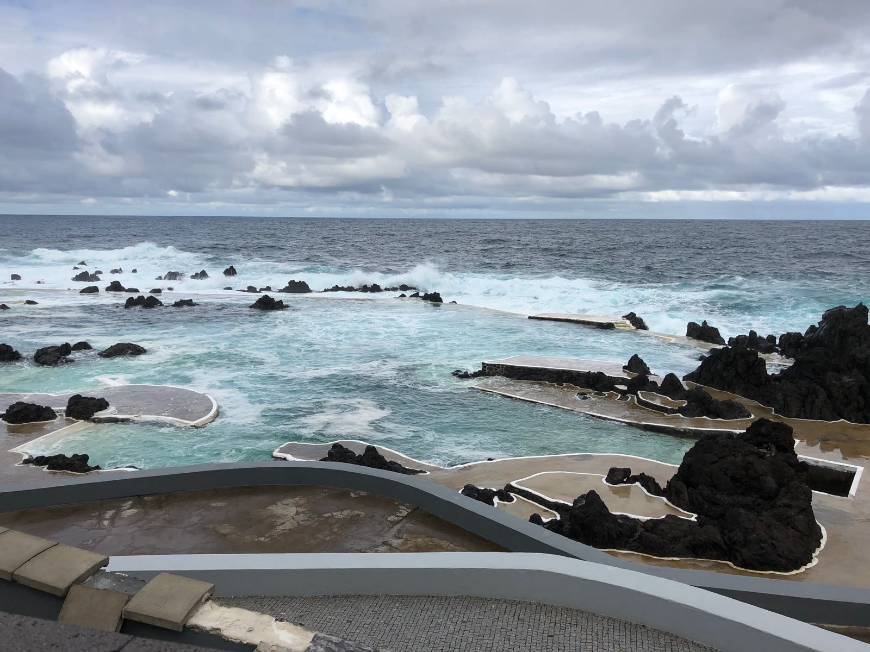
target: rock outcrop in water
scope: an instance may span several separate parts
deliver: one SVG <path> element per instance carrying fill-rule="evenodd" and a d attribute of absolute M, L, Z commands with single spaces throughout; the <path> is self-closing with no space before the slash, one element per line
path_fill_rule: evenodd
<path fill-rule="evenodd" d="M 175 281 L 180 280 L 184 277 L 183 273 L 176 271 L 170 271 L 165 274 L 161 276 L 156 277 L 156 280 Z"/>
<path fill-rule="evenodd" d="M 21 280 L 21 276 L 19 274 L 13 273 L 10 276 L 11 280 L 15 281 L 17 280 Z"/>
<path fill-rule="evenodd" d="M 164 305 L 156 296 L 150 295 L 146 297 L 144 295 L 140 295 L 135 298 L 129 297 L 126 301 L 124 306 L 126 309 L 139 307 L 145 309 L 150 309 L 162 306 Z"/>
<path fill-rule="evenodd" d="M 110 292 L 124 292 L 126 291 L 123 285 L 119 281 L 115 280 L 110 283 L 105 289 L 105 291 Z"/>
<path fill-rule="evenodd" d="M 635 329 L 642 330 L 648 330 L 648 326 L 642 318 L 632 311 L 622 316 L 622 318 L 629 322 Z"/>
<path fill-rule="evenodd" d="M 686 380 L 732 392 L 750 398 L 775 409 L 778 414 L 798 418 L 829 420 L 845 419 L 856 423 L 870 423 L 870 329 L 867 306 L 859 304 L 852 309 L 842 306 L 826 311 L 817 326 L 810 326 L 800 340 L 791 337 L 787 350 L 795 360 L 792 365 L 773 375 L 768 374 L 765 362 L 754 349 L 729 347 L 711 352 L 696 370 L 685 376 Z"/>
<path fill-rule="evenodd" d="M 89 466 L 89 456 L 86 454 L 74 454 L 70 456 L 63 454 L 57 454 L 48 456 L 37 456 L 24 459 L 21 463 L 43 467 L 51 471 L 64 471 L 78 473 L 87 473 L 93 471 L 100 470 L 101 466 Z"/>
<path fill-rule="evenodd" d="M 0 362 L 13 362 L 22 359 L 21 354 L 11 346 L 4 343 L 0 343 Z"/>
<path fill-rule="evenodd" d="M 96 412 L 108 409 L 109 405 L 108 401 L 104 398 L 90 397 L 86 397 L 79 394 L 75 394 L 68 399 L 67 405 L 65 411 L 65 416 L 71 418 L 81 420 L 87 420 L 92 418 Z"/>
<path fill-rule="evenodd" d="M 145 348 L 139 345 L 132 343 L 117 343 L 98 353 L 99 356 L 105 358 L 110 358 L 122 356 L 136 356 L 141 355 L 147 352 Z"/>
<path fill-rule="evenodd" d="M 466 484 L 463 488 L 460 493 L 465 496 L 492 506 L 495 506 L 497 498 L 500 502 L 511 503 L 516 499 L 505 489 L 495 489 L 482 487 L 478 487 L 472 484 Z"/>
<path fill-rule="evenodd" d="M 675 400 L 684 400 L 687 391 L 685 386 L 681 380 L 673 373 L 668 373 L 662 380 L 657 393 L 659 393 Z"/>
<path fill-rule="evenodd" d="M 72 347 L 68 342 L 61 345 L 38 348 L 34 354 L 34 362 L 39 365 L 44 366 L 54 366 L 61 363 L 68 362 L 67 357 L 72 353 Z"/>
<path fill-rule="evenodd" d="M 100 282 L 100 277 L 95 273 L 90 273 L 86 271 L 83 271 L 71 278 L 71 280 L 77 282 Z"/>
<path fill-rule="evenodd" d="M 8 310 L 10 309 L 8 305 L 4 303 L 0 303 L 0 310 Z"/>
<path fill-rule="evenodd" d="M 207 271 L 203 269 L 198 272 L 192 274 L 190 278 L 194 280 L 205 280 L 209 278 Z M 166 281 L 167 280 L 175 280 L 173 279 L 167 279 L 164 277 Z"/>
<path fill-rule="evenodd" d="M 289 280 L 285 287 L 277 291 L 284 293 L 308 293 L 313 292 L 306 281 Z"/>
<path fill-rule="evenodd" d="M 686 337 L 714 344 L 723 345 L 726 343 L 720 334 L 718 329 L 708 324 L 705 319 L 700 325 L 695 322 L 689 322 L 687 326 Z"/>
<path fill-rule="evenodd" d="M 71 346 L 71 350 L 75 352 L 76 351 L 90 350 L 93 348 L 88 341 L 79 341 Z"/>
<path fill-rule="evenodd" d="M 58 416 L 51 407 L 19 401 L 9 405 L 4 413 L 0 417 L 6 422 L 10 424 L 22 424 L 55 420 Z"/>
<path fill-rule="evenodd" d="M 545 506 L 558 512 L 560 518 L 545 522 L 536 514 L 531 520 L 550 530 L 595 547 L 634 551 L 661 557 L 682 557 L 723 560 L 752 570 L 791 571 L 810 563 L 821 542 L 821 529 L 814 517 L 811 491 L 803 468 L 793 450 L 794 442 L 790 426 L 761 419 L 740 435 L 709 434 L 698 441 L 686 454 L 677 472 L 669 481 L 663 493 L 672 504 L 699 516 L 693 521 L 672 515 L 659 519 L 642 520 L 611 513 L 595 491 L 579 496 L 571 506 L 551 503 Z M 628 469 L 612 469 L 611 480 L 622 479 Z"/>
<path fill-rule="evenodd" d="M 421 300 L 439 304 L 443 303 L 443 300 L 439 292 L 425 292 L 420 297 Z"/>
<path fill-rule="evenodd" d="M 260 297 L 249 307 L 253 309 L 267 311 L 282 310 L 287 308 L 287 307 L 282 300 L 276 300 L 267 294 Z"/>
<path fill-rule="evenodd" d="M 728 346 L 752 349 L 764 354 L 769 354 L 777 352 L 777 338 L 773 335 L 768 335 L 764 337 L 759 336 L 756 331 L 750 330 L 748 335 L 739 335 L 728 339 Z"/>
<path fill-rule="evenodd" d="M 472 379 L 485 376 L 486 374 L 483 369 L 478 370 L 471 372 L 464 370 L 457 369 L 452 372 L 452 376 L 461 379 Z"/>
<path fill-rule="evenodd" d="M 223 274 L 225 277 L 229 277 L 236 276 L 237 272 L 236 268 L 232 265 L 231 265 L 223 270 Z"/>
<path fill-rule="evenodd" d="M 99 289 L 98 286 L 88 286 L 84 288 L 83 288 L 78 292 L 81 294 L 90 294 L 99 293 Z"/>
<path fill-rule="evenodd" d="M 625 370 L 635 374 L 650 375 L 651 371 L 649 367 L 641 357 L 637 354 L 633 354 L 623 368 Z"/>
<path fill-rule="evenodd" d="M 339 443 L 334 443 L 328 452 L 327 456 L 319 461 L 339 462 L 352 464 L 410 475 L 425 473 L 421 470 L 406 467 L 395 461 L 387 460 L 373 445 L 366 446 L 363 454 L 359 455 Z"/>
<path fill-rule="evenodd" d="M 199 304 L 197 304 L 191 299 L 181 299 L 176 301 L 172 304 L 174 308 L 185 307 L 194 307 Z"/>

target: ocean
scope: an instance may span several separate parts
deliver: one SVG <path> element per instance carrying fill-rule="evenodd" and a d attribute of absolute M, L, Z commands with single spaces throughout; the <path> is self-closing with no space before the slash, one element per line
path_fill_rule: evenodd
<path fill-rule="evenodd" d="M 0 300 L 12 309 L 0 312 L 0 340 L 29 355 L 40 346 L 84 339 L 99 347 L 119 341 L 140 342 L 150 353 L 134 360 L 103 360 L 88 354 L 56 369 L 16 363 L 0 368 L 0 391 L 82 391 L 105 384 L 160 383 L 186 386 L 212 394 L 221 406 L 220 419 L 201 430 L 138 424 L 96 426 L 39 452 L 85 452 L 105 468 L 130 464 L 145 468 L 215 461 L 268 460 L 273 449 L 288 441 L 326 442 L 344 438 L 364 439 L 440 465 L 495 457 L 576 452 L 620 452 L 677 462 L 693 442 L 474 391 L 449 375 L 455 368 L 477 368 L 482 360 L 523 353 L 621 361 L 638 352 L 656 372 L 686 373 L 697 365 L 698 348 L 631 333 L 604 332 L 572 325 L 529 321 L 523 316 L 537 311 L 616 315 L 635 310 L 654 331 L 684 335 L 687 321 L 707 319 L 727 337 L 755 329 L 763 334 L 805 329 L 829 307 L 870 299 L 870 222 L 848 221 L 440 220 L 307 219 L 184 217 L 0 216 Z M 290 279 L 304 280 L 316 291 L 333 285 L 408 284 L 440 292 L 450 306 L 393 300 L 394 294 L 280 295 L 292 309 L 266 315 L 248 309 L 252 295 L 222 290 L 250 285 L 281 287 Z M 161 299 L 193 298 L 199 305 L 192 309 L 123 310 L 119 296 L 78 294 L 72 267 L 82 260 L 105 272 L 101 288 L 113 280 L 142 289 L 173 286 Z M 170 270 L 190 274 L 204 268 L 210 279 L 163 282 L 154 279 Z M 227 279 L 220 272 L 232 263 L 240 275 Z M 39 305 L 23 306 L 28 297 Z"/>

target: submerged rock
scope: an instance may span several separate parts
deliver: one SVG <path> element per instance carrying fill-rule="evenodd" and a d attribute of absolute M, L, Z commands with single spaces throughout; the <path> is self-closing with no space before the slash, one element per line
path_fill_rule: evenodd
<path fill-rule="evenodd" d="M 83 271 L 78 274 L 74 276 L 71 280 L 77 282 L 98 282 L 101 280 L 98 274 Z"/>
<path fill-rule="evenodd" d="M 250 308 L 267 311 L 287 309 L 287 306 L 280 300 L 276 300 L 268 295 L 263 295 L 256 300 L 255 303 L 250 306 Z"/>
<path fill-rule="evenodd" d="M 135 298 L 129 297 L 126 301 L 124 307 L 130 309 L 128 308 L 140 307 L 144 309 L 151 309 L 156 307 L 163 306 L 163 304 L 156 296 L 150 295 L 147 297 L 140 295 Z"/>
<path fill-rule="evenodd" d="M 8 305 L 4 303 L 0 303 L 0 310 L 8 310 L 10 309 Z"/>
<path fill-rule="evenodd" d="M 51 407 L 19 401 L 8 406 L 6 410 L 0 417 L 9 424 L 21 424 L 56 420 L 57 415 Z"/>
<path fill-rule="evenodd" d="M 119 281 L 115 280 L 110 283 L 105 289 L 108 292 L 124 292 L 125 288 Z"/>
<path fill-rule="evenodd" d="M 700 325 L 695 322 L 689 322 L 687 326 L 686 337 L 710 343 L 723 345 L 726 343 L 720 334 L 718 329 L 710 325 L 704 320 Z"/>
<path fill-rule="evenodd" d="M 472 484 L 466 484 L 460 492 L 463 495 L 495 507 L 495 501 L 497 498 L 500 502 L 509 503 L 513 502 L 515 499 L 512 494 L 505 489 L 495 489 L 478 487 Z"/>
<path fill-rule="evenodd" d="M 284 288 L 277 291 L 284 293 L 308 293 L 312 292 L 308 284 L 304 281 L 290 280 Z"/>
<path fill-rule="evenodd" d="M 86 294 L 99 293 L 99 289 L 98 286 L 87 286 L 79 291 L 80 294 Z"/>
<path fill-rule="evenodd" d="M 28 299 L 23 302 L 27 305 L 38 305 L 38 302 L 34 300 Z"/>
<path fill-rule="evenodd" d="M 650 375 L 651 371 L 649 367 L 638 354 L 633 354 L 628 361 L 623 367 L 624 370 L 637 374 Z"/>
<path fill-rule="evenodd" d="M 686 375 L 684 379 L 741 395 L 773 408 L 781 415 L 798 418 L 828 420 L 844 419 L 859 423 L 870 423 L 870 326 L 867 322 L 869 310 L 863 303 L 851 308 L 841 306 L 826 311 L 817 326 L 811 326 L 801 338 L 788 337 L 786 349 L 794 359 L 794 363 L 777 374 L 769 375 L 764 361 L 755 350 L 739 347 L 729 347 L 711 352 L 696 370 Z"/>
<path fill-rule="evenodd" d="M 723 400 L 715 399 L 707 392 L 699 388 L 693 388 L 686 391 L 683 397 L 687 402 L 677 410 L 684 417 L 706 417 L 718 419 L 742 419 L 752 417 L 751 413 L 745 406 L 731 399 Z"/>
<path fill-rule="evenodd" d="M 74 454 L 70 456 L 63 454 L 57 454 L 48 456 L 38 456 L 27 458 L 22 461 L 23 464 L 30 464 L 34 466 L 46 467 L 49 471 L 63 471 L 79 473 L 86 473 L 97 470 L 100 470 L 101 466 L 89 466 L 89 456 L 86 454 Z"/>
<path fill-rule="evenodd" d="M 111 358 L 121 356 L 136 356 L 141 355 L 147 352 L 145 348 L 139 345 L 132 343 L 117 343 L 98 353 L 99 356 L 105 358 Z"/>
<path fill-rule="evenodd" d="M 54 366 L 61 363 L 68 362 L 67 357 L 72 353 L 72 347 L 68 342 L 61 345 L 38 348 L 34 354 L 34 362 L 39 365 L 44 366 Z"/>
<path fill-rule="evenodd" d="M 96 412 L 108 409 L 109 405 L 108 401 L 104 398 L 86 397 L 79 394 L 69 397 L 65 412 L 65 417 L 81 420 L 87 420 L 92 418 Z"/>
<path fill-rule="evenodd" d="M 0 343 L 0 362 L 11 362 L 19 360 L 22 358 L 21 354 L 16 350 L 12 347 L 4 343 Z"/>
<path fill-rule="evenodd" d="M 339 462 L 353 464 L 378 469 L 386 470 L 409 475 L 424 473 L 422 470 L 405 467 L 398 462 L 387 460 L 373 445 L 366 446 L 364 453 L 359 455 L 339 443 L 334 443 L 330 449 L 326 457 L 319 461 Z"/>
<path fill-rule="evenodd" d="M 461 370 L 457 369 L 452 372 L 452 376 L 461 379 L 471 379 L 481 377 L 486 375 L 483 369 L 478 370 L 471 372 L 465 370 Z"/>
<path fill-rule="evenodd" d="M 642 318 L 632 311 L 622 316 L 622 318 L 628 321 L 635 329 L 642 330 L 648 330 L 648 327 L 645 322 Z"/>
<path fill-rule="evenodd" d="M 811 490 L 806 481 L 806 473 L 794 452 L 794 441 L 790 426 L 761 419 L 740 435 L 707 434 L 689 450 L 663 492 L 669 501 L 683 509 L 698 515 L 696 522 L 670 514 L 664 518 L 643 520 L 611 513 L 595 491 L 580 496 L 569 506 L 549 501 L 544 506 L 557 512 L 560 517 L 544 523 L 539 515 L 531 521 L 583 543 L 606 549 L 628 550 L 661 557 L 686 557 L 728 561 L 743 568 L 786 572 L 798 569 L 810 562 L 821 541 L 821 530 L 813 515 Z M 631 478 L 630 469 L 613 468 L 607 477 L 621 484 Z"/>
<path fill-rule="evenodd" d="M 223 270 L 223 275 L 227 277 L 236 276 L 237 272 L 236 268 L 232 265 L 230 265 L 230 266 Z"/>

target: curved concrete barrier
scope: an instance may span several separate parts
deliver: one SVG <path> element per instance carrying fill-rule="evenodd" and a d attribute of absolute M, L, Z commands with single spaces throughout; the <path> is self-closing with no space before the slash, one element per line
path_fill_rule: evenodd
<path fill-rule="evenodd" d="M 870 645 L 701 589 L 642 573 L 553 555 L 521 553 L 439 553 L 331 554 L 183 555 L 128 556 L 113 557 L 109 569 L 148 579 L 161 572 L 179 573 L 215 584 L 217 596 L 443 595 L 516 600 L 573 608 L 648 626 L 725 651 L 766 650 L 770 652 L 801 650 L 869 650 Z"/>
<path fill-rule="evenodd" d="M 568 539 L 469 498 L 427 479 L 341 463 L 284 461 L 269 463 L 237 464 L 216 464 L 126 473 L 71 477 L 63 484 L 22 489 L 0 486 L 0 512 L 165 493 L 256 486 L 328 486 L 365 491 L 415 505 L 438 517 L 514 552 L 545 553 L 574 558 L 669 579 L 709 590 L 804 621 L 847 626 L 870 626 L 870 590 L 824 586 L 810 583 L 644 565 L 617 558 L 594 548 Z"/>

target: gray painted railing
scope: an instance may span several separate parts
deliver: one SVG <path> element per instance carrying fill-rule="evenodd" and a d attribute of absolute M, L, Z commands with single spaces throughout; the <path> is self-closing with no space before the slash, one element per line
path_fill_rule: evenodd
<path fill-rule="evenodd" d="M 146 580 L 161 572 L 178 573 L 215 584 L 215 596 L 420 595 L 472 596 L 480 598 L 516 600 L 568 607 L 644 625 L 726 651 L 763 650 L 773 652 L 804 650 L 868 651 L 869 645 L 711 592 L 642 573 L 553 555 L 529 553 L 357 553 L 353 554 L 304 554 L 150 555 L 113 557 L 108 570 L 130 574 Z"/>
<path fill-rule="evenodd" d="M 570 557 L 665 578 L 706 589 L 804 621 L 837 625 L 870 626 L 870 590 L 827 586 L 804 582 L 643 565 L 618 558 L 548 531 L 426 479 L 341 463 L 284 461 L 269 463 L 237 464 L 217 464 L 113 474 L 96 474 L 72 478 L 68 484 L 28 488 L 0 487 L 0 511 L 8 511 L 175 492 L 255 486 L 328 486 L 365 491 L 411 504 L 513 552 L 546 553 Z"/>

